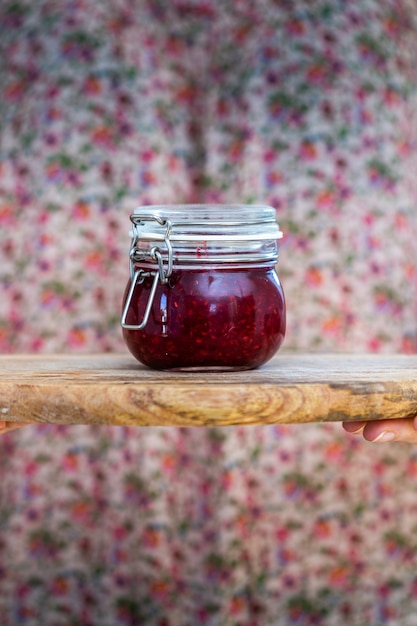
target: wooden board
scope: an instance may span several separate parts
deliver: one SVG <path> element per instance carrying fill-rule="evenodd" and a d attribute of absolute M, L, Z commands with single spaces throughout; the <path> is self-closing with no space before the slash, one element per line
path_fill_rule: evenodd
<path fill-rule="evenodd" d="M 229 373 L 182 373 L 154 371 L 143 367 L 127 354 L 77 355 L 0 355 L 0 419 L 12 421 L 46 422 L 58 424 L 102 424 L 152 426 L 221 426 L 245 424 L 293 423 L 409 417 L 417 415 L 417 356 L 400 355 L 288 354 L 283 352 L 258 370 Z"/>

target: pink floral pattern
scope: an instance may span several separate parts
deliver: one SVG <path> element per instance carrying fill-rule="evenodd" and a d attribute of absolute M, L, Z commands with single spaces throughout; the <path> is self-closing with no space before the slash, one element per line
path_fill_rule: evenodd
<path fill-rule="evenodd" d="M 285 234 L 278 268 L 287 294 L 288 318 L 286 349 L 325 351 L 417 352 L 417 237 L 415 157 L 417 147 L 416 0 L 383 0 L 290 2 L 209 0 L 108 2 L 4 0 L 0 9 L 0 346 L 1 352 L 124 351 L 119 324 L 120 304 L 128 273 L 129 214 L 138 204 L 188 202 L 266 202 L 274 206 Z M 414 626 L 417 607 L 416 544 L 417 461 L 413 449 L 402 444 L 374 447 L 344 435 L 338 425 L 197 429 L 65 428 L 47 425 L 30 427 L 1 438 L 0 565 L 0 611 L 3 626 L 25 625 L 274 626 L 279 623 L 299 625 Z"/>

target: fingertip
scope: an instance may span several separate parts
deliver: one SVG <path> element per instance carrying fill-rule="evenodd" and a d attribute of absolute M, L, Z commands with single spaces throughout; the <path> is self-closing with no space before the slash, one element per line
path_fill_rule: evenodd
<path fill-rule="evenodd" d="M 2 435 L 29 425 L 31 424 L 27 422 L 16 422 L 0 421 L 0 434 Z"/>
<path fill-rule="evenodd" d="M 343 422 L 342 425 L 345 431 L 349 433 L 354 435 L 363 433 L 364 428 L 366 423 L 364 422 Z"/>
<path fill-rule="evenodd" d="M 364 438 L 368 441 L 372 443 L 384 443 L 394 441 L 397 437 L 396 433 L 392 431 L 383 431 L 377 435 L 373 437 L 369 437 L 365 434 L 364 433 Z"/>

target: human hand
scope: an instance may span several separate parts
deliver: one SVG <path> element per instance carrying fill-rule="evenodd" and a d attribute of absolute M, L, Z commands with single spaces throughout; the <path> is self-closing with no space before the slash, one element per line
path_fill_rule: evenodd
<path fill-rule="evenodd" d="M 392 442 L 396 442 L 417 443 L 417 415 L 416 417 L 368 421 L 344 422 L 343 427 L 347 433 L 357 435 L 361 435 L 367 441 L 375 443 Z"/>
<path fill-rule="evenodd" d="M 30 425 L 30 423 L 24 422 L 14 422 L 0 421 L 0 435 L 4 434 L 13 430 L 20 428 L 24 426 Z"/>

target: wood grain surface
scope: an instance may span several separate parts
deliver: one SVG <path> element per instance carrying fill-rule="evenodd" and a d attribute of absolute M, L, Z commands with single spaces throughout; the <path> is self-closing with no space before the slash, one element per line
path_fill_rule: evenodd
<path fill-rule="evenodd" d="M 201 373 L 161 372 L 144 368 L 128 354 L 70 355 L 0 355 L 0 419 L 8 421 L 45 422 L 59 424 L 101 424 L 151 426 L 215 426 L 312 422 L 409 417 L 417 415 L 417 356 L 400 355 L 290 354 L 282 352 L 260 369 L 241 372 L 223 373 L 219 372 Z"/>

